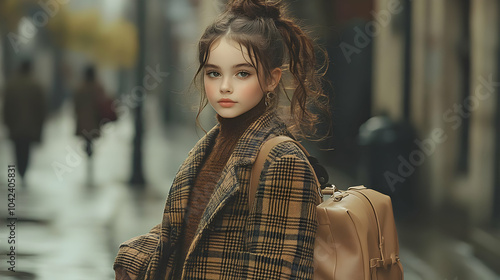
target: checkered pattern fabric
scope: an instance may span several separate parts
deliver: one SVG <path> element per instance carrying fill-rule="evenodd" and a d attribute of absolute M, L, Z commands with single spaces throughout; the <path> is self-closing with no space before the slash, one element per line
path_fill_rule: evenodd
<path fill-rule="evenodd" d="M 313 279 L 313 250 L 317 225 L 316 216 L 316 206 L 319 200 L 313 171 L 309 167 L 306 156 L 294 143 L 288 142 L 277 145 L 270 153 L 265 163 L 253 205 L 248 206 L 248 192 L 251 169 L 261 145 L 269 138 L 278 135 L 290 135 L 285 125 L 273 112 L 263 115 L 247 129 L 239 141 L 221 175 L 203 215 L 181 272 L 183 279 Z M 122 244 L 114 265 L 125 267 L 132 279 L 171 279 L 175 275 L 177 247 L 182 237 L 182 226 L 190 189 L 205 155 L 218 133 L 218 125 L 197 143 L 177 173 L 167 199 L 162 223 L 147 234 L 132 239 Z"/>

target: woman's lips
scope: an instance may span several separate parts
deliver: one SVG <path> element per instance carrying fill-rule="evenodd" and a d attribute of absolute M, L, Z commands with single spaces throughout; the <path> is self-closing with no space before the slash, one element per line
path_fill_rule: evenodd
<path fill-rule="evenodd" d="M 224 108 L 228 108 L 233 106 L 237 103 L 236 102 L 229 99 L 222 99 L 218 101 L 219 105 Z"/>

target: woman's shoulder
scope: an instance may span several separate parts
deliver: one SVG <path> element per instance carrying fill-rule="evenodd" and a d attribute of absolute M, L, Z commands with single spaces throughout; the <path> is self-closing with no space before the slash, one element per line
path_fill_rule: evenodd
<path fill-rule="evenodd" d="M 284 157 L 292 157 L 301 160 L 307 160 L 307 156 L 299 145 L 293 141 L 285 141 L 279 143 L 272 148 L 269 153 L 268 160 L 272 161 L 280 159 Z M 277 136 L 287 136 L 293 139 L 290 134 L 286 135 L 275 135 L 270 137 L 265 141 L 267 141 Z"/>

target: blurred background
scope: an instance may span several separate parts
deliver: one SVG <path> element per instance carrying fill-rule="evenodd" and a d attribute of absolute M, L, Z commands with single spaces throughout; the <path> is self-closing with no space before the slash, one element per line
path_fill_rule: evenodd
<path fill-rule="evenodd" d="M 0 170 L 1 215 L 5 224 L 0 229 L 0 279 L 114 279 L 112 264 L 120 243 L 134 236 L 142 234 L 161 221 L 164 202 L 175 173 L 189 151 L 204 133 L 194 125 L 199 93 L 190 84 L 197 67 L 196 43 L 204 28 L 225 7 L 223 0 L 98 0 L 0 0 Z M 342 189 L 362 184 L 391 196 L 396 217 L 405 279 L 500 279 L 500 22 L 500 3 L 496 0 L 287 0 L 291 14 L 310 30 L 330 55 L 330 65 L 325 77 L 332 85 L 326 88 L 330 96 L 333 129 L 326 141 L 305 143 L 308 148 L 329 169 L 330 181 Z M 215 124 L 214 112 L 208 107 L 201 116 L 202 125 L 206 130 Z M 16 187 L 7 184 L 9 165 L 16 165 Z M 16 239 L 15 262 L 11 262 L 10 239 Z M 8 227 L 12 217 L 17 218 L 14 235 Z M 15 200 L 8 200 L 8 194 L 16 192 Z"/>

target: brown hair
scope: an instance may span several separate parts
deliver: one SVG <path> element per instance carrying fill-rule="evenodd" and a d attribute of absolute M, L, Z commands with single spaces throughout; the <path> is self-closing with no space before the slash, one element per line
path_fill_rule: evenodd
<path fill-rule="evenodd" d="M 317 67 L 316 49 L 313 41 L 291 18 L 286 16 L 286 9 L 280 1 L 231 0 L 228 4 L 225 12 L 220 15 L 212 24 L 207 27 L 198 44 L 199 56 L 199 67 L 194 78 L 195 83 L 202 84 L 203 78 L 200 74 L 208 60 L 212 44 L 223 37 L 233 40 L 247 49 L 252 64 L 255 68 L 259 77 L 264 77 L 265 81 L 270 81 L 272 69 L 281 68 L 284 74 L 290 73 L 293 81 L 293 85 L 285 85 L 283 77 L 275 91 L 276 95 L 269 109 L 275 109 L 278 105 L 278 98 L 281 92 L 286 95 L 286 88 L 293 87 L 290 110 L 292 123 L 291 129 L 297 134 L 304 137 L 316 133 L 315 125 L 318 121 L 320 115 L 311 111 L 313 110 L 325 113 L 329 118 L 328 99 L 321 86 L 321 80 L 326 70 L 328 59 L 326 52 L 319 48 L 324 56 L 324 62 Z M 202 94 L 197 120 L 202 110 L 208 103 L 203 86 L 201 86 Z M 263 73 L 258 73 L 259 69 L 263 69 Z"/>

